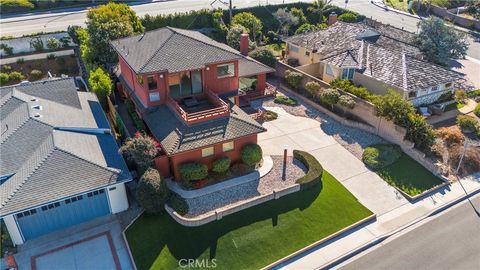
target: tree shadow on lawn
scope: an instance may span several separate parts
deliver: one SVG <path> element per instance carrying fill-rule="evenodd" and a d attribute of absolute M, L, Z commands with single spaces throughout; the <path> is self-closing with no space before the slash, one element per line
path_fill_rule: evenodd
<path fill-rule="evenodd" d="M 302 211 L 310 206 L 317 198 L 321 192 L 323 187 L 321 182 L 308 189 L 293 193 L 276 200 L 272 200 L 225 217 L 220 220 L 209 223 L 199 227 L 185 227 L 174 221 L 167 213 L 160 217 L 156 216 L 146 216 L 147 219 L 153 218 L 157 220 L 153 222 L 158 226 L 149 227 L 153 230 L 141 234 L 147 234 L 159 241 L 149 241 L 155 244 L 147 247 L 148 252 L 140 254 L 142 260 L 138 260 L 136 264 L 141 265 L 145 264 L 149 266 L 155 261 L 162 250 L 167 247 L 170 252 L 177 260 L 184 259 L 195 259 L 202 255 L 208 249 L 210 249 L 209 259 L 216 258 L 217 245 L 217 241 L 225 235 L 242 227 L 250 225 L 254 223 L 268 219 L 272 219 L 272 228 L 280 222 L 278 216 L 298 208 Z M 140 265 L 138 269 L 143 269 Z"/>

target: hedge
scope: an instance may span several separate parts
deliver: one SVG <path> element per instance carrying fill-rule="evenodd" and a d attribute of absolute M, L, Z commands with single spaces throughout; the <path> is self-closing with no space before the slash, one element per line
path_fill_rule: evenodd
<path fill-rule="evenodd" d="M 230 167 L 231 161 L 232 160 L 228 157 L 223 157 L 214 161 L 212 167 L 212 171 L 216 173 L 223 173 L 227 172 Z"/>
<path fill-rule="evenodd" d="M 189 182 L 201 180 L 206 178 L 208 174 L 208 169 L 207 165 L 199 163 L 191 162 L 193 163 L 187 163 L 180 165 L 179 170 L 181 177 L 181 179 L 185 181 L 185 182 Z"/>
<path fill-rule="evenodd" d="M 257 144 L 249 144 L 244 146 L 241 150 L 241 158 L 244 163 L 251 166 L 255 165 L 259 162 L 261 161 L 263 155 L 261 147 Z"/>
<path fill-rule="evenodd" d="M 323 169 L 321 165 L 315 157 L 308 153 L 303 151 L 297 150 L 293 150 L 293 157 L 303 163 L 308 170 L 306 175 L 296 180 L 296 183 L 300 184 L 302 189 L 310 187 L 315 185 L 320 182 L 323 174 Z"/>

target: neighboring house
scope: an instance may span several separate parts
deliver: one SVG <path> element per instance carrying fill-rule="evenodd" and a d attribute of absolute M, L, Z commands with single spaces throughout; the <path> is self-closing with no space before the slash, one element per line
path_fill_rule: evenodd
<path fill-rule="evenodd" d="M 150 132 L 160 143 L 165 154 L 155 159 L 156 166 L 164 176 L 174 175 L 176 179 L 180 178 L 178 169 L 180 164 L 188 162 L 200 162 L 210 165 L 217 157 L 228 156 L 234 162 L 239 160 L 241 149 L 244 145 L 257 142 L 257 134 L 264 131 L 264 128 L 239 108 L 239 96 L 246 91 L 262 93 L 267 86 L 265 74 L 275 71 L 245 55 L 248 50 L 248 36 L 243 36 L 241 42 L 243 54 L 198 32 L 168 27 L 135 36 L 112 41 L 111 45 L 118 53 L 120 71 L 118 75 L 120 80 L 119 89 L 133 101 L 139 114 L 146 123 Z"/>
<path fill-rule="evenodd" d="M 286 54 L 287 58 L 296 58 L 301 66 L 300 69 L 327 82 L 337 78 L 348 79 L 359 85 L 365 86 L 368 90 L 376 94 L 385 94 L 388 87 L 393 89 L 417 106 L 434 102 L 443 94 L 453 90 L 454 83 L 464 77 L 459 73 L 455 72 L 421 59 L 422 55 L 418 48 L 413 45 L 413 34 L 387 25 L 367 21 L 362 23 L 354 23 L 336 22 L 326 29 L 290 37 L 285 41 L 287 45 Z"/>
<path fill-rule="evenodd" d="M 36 237 L 105 215 L 117 213 L 126 210 L 128 206 L 124 183 L 131 180 L 131 176 L 122 157 L 118 152 L 117 144 L 110 132 L 110 127 L 97 98 L 92 92 L 78 92 L 73 77 L 64 79 L 48 80 L 0 88 L 0 120 L 1 124 L 0 159 L 0 216 L 4 221 L 14 244 L 18 245 Z"/>

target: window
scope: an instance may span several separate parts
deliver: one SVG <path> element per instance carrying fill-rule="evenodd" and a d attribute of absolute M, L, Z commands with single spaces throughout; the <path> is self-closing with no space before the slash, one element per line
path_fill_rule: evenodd
<path fill-rule="evenodd" d="M 452 86 L 452 83 L 447 83 L 446 85 L 445 83 L 445 88 L 448 88 Z"/>
<path fill-rule="evenodd" d="M 234 149 L 234 142 L 232 141 L 224 143 L 223 142 L 222 148 L 224 153 L 225 152 L 230 151 Z"/>
<path fill-rule="evenodd" d="M 52 203 L 45 206 L 43 206 L 40 208 L 44 211 L 48 211 L 47 210 L 55 208 L 60 207 L 60 203 L 58 202 L 54 202 L 56 203 Z"/>
<path fill-rule="evenodd" d="M 160 101 L 160 94 L 157 92 L 152 92 L 150 93 L 149 94 L 149 100 L 152 102 Z"/>
<path fill-rule="evenodd" d="M 168 80 L 169 84 L 170 96 L 174 98 L 184 96 L 190 96 L 193 94 L 202 93 L 203 91 L 202 75 L 200 70 L 196 71 L 184 72 L 169 74 Z"/>
<path fill-rule="evenodd" d="M 147 77 L 148 89 L 151 90 L 156 90 L 157 88 L 157 82 L 154 76 L 149 76 Z"/>
<path fill-rule="evenodd" d="M 331 66 L 327 64 L 326 67 L 326 74 L 330 76 L 335 76 L 334 72 Z"/>
<path fill-rule="evenodd" d="M 17 214 L 16 217 L 19 218 L 25 217 L 31 215 L 35 214 L 37 213 L 36 209 L 30 209 L 32 210 L 28 210 Z"/>
<path fill-rule="evenodd" d="M 143 75 L 136 75 L 136 79 L 139 84 L 143 87 L 144 86 L 144 82 Z"/>
<path fill-rule="evenodd" d="M 217 78 L 231 77 L 235 75 L 235 71 L 234 64 L 233 63 L 229 64 L 221 65 L 217 66 Z"/>
<path fill-rule="evenodd" d="M 213 146 L 211 147 L 203 148 L 202 151 L 202 157 L 206 157 L 211 156 L 214 154 L 214 148 Z"/>
<path fill-rule="evenodd" d="M 439 90 L 439 86 L 435 86 L 431 88 L 431 91 L 434 92 Z"/>
<path fill-rule="evenodd" d="M 299 47 L 296 46 L 292 44 L 288 44 L 288 47 L 289 51 L 297 53 L 299 52 Z"/>
<path fill-rule="evenodd" d="M 310 56 L 310 51 L 306 50 L 305 52 L 305 56 Z"/>
<path fill-rule="evenodd" d="M 410 98 L 414 98 L 417 97 L 417 92 L 416 91 L 412 91 L 408 93 L 408 97 Z"/>
<path fill-rule="evenodd" d="M 355 69 L 353 68 L 346 68 L 342 70 L 342 74 L 341 78 L 343 79 L 347 79 L 352 80 L 353 78 Z"/>

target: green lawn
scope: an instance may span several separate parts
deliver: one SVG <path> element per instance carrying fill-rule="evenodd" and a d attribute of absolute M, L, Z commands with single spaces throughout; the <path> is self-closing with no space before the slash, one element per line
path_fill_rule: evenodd
<path fill-rule="evenodd" d="M 216 259 L 217 269 L 257 269 L 265 266 L 335 232 L 372 214 L 369 210 L 359 203 L 353 195 L 328 173 L 324 172 L 322 183 L 310 189 L 302 191 L 253 207 L 200 227 L 184 227 L 175 222 L 168 214 L 157 216 L 143 215 L 125 232 L 138 269 L 179 269 L 179 259 Z"/>
<path fill-rule="evenodd" d="M 417 195 L 433 187 L 443 183 L 439 178 L 434 175 L 413 159 L 404 153 L 402 155 L 397 161 L 390 165 L 378 170 L 377 173 L 379 175 L 387 182 L 391 185 L 399 188 L 403 191 L 412 196 Z"/>
<path fill-rule="evenodd" d="M 455 102 L 457 103 L 453 103 L 446 106 L 444 111 L 446 112 L 447 111 L 455 110 L 460 109 L 464 107 L 464 104 L 459 102 Z"/>

